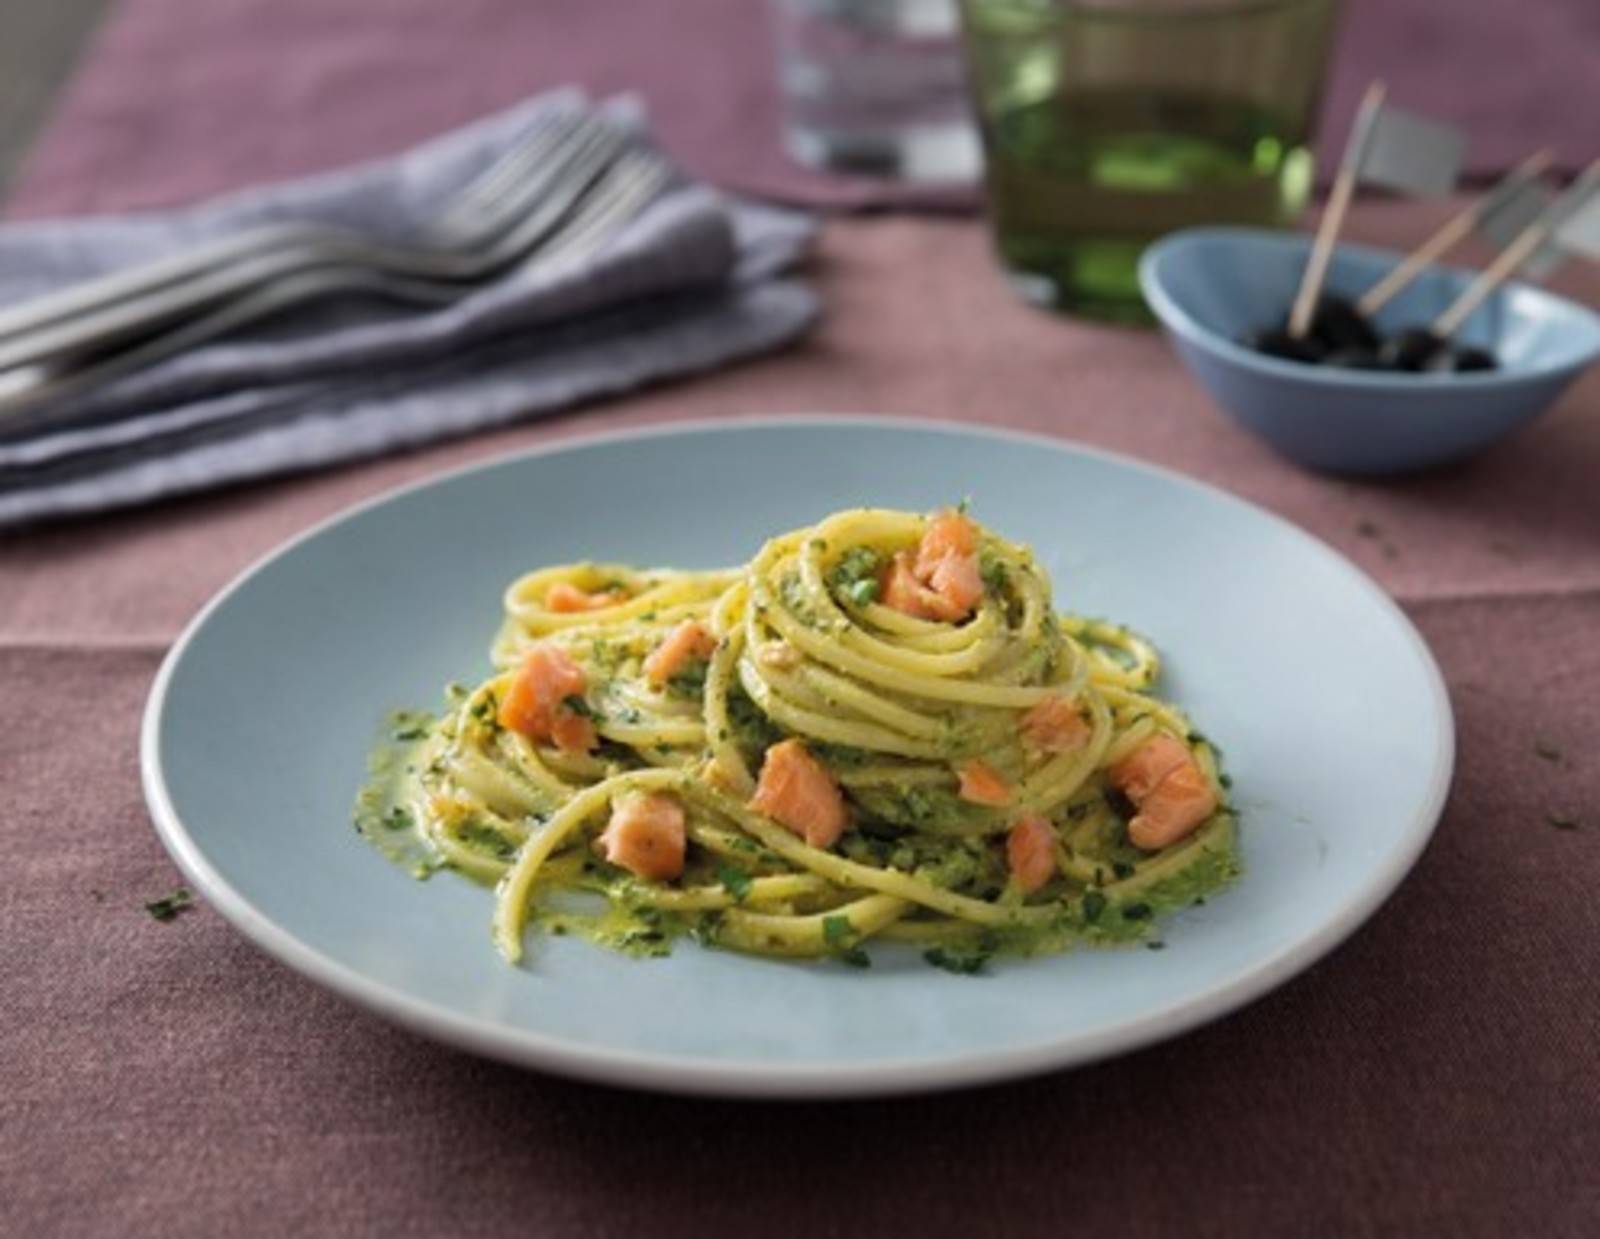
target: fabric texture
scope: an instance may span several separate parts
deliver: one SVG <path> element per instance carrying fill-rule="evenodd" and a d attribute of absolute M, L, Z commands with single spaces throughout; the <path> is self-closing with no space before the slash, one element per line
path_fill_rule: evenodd
<path fill-rule="evenodd" d="M 854 210 L 894 207 L 970 210 L 978 200 L 972 189 L 907 185 L 875 178 L 827 176 L 793 164 L 783 150 L 767 0 L 336 0 L 120 0 L 97 42 L 93 73 L 81 75 L 64 100 L 60 126 L 36 149 L 10 207 L 17 214 L 37 216 L 182 202 L 251 182 L 299 175 L 400 148 L 541 91 L 575 83 L 595 93 L 639 91 L 664 144 L 693 176 L 731 190 L 802 205 Z M 1486 178 L 1548 144 L 1569 171 L 1597 155 L 1589 99 L 1600 74 L 1600 6 L 1588 0 L 1342 0 L 1319 142 L 1319 166 L 1333 168 L 1361 94 L 1373 77 L 1385 80 L 1395 104 L 1460 125 L 1470 135 L 1467 172 Z M 158 148 L 164 173 L 151 179 L 143 166 Z"/>
<path fill-rule="evenodd" d="M 813 229 L 804 215 L 730 200 L 700 186 L 678 183 L 593 251 L 571 258 L 523 263 L 448 306 L 419 312 L 368 299 L 334 298 L 171 358 L 82 396 L 68 397 L 0 423 L 0 526 L 124 505 L 280 472 L 305 470 L 463 433 L 719 365 L 787 343 L 811 325 L 818 311 L 814 295 L 795 281 L 773 278 L 800 258 Z M 574 91 L 523 104 L 389 160 L 244 192 L 185 210 L 0 226 L 0 308 L 246 228 L 293 220 L 342 225 L 388 241 L 419 235 L 452 197 L 542 123 L 590 108 Z M 638 108 L 623 100 L 607 109 L 618 123 L 644 134 Z"/>

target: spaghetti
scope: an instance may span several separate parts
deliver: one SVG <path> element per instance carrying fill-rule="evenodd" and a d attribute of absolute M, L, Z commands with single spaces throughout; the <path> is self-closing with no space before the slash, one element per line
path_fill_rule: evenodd
<path fill-rule="evenodd" d="M 392 851 L 403 841 L 429 869 L 447 866 L 494 887 L 493 940 L 508 961 L 520 960 L 529 923 L 635 953 L 663 954 L 679 936 L 758 955 L 829 956 L 864 965 L 869 939 L 920 943 L 933 963 L 970 972 L 992 953 L 1028 954 L 1148 936 L 1158 913 L 1202 898 L 1237 872 L 1236 827 L 1212 746 L 1151 691 L 1160 671 L 1156 650 L 1123 627 L 1055 612 L 1049 582 L 1032 553 L 951 510 L 933 516 L 860 508 L 770 540 L 745 568 L 691 573 L 588 563 L 542 569 L 512 583 L 491 653 L 498 672 L 475 687 L 455 689 L 440 718 L 408 721 L 399 777 L 363 792 L 358 822 Z"/>

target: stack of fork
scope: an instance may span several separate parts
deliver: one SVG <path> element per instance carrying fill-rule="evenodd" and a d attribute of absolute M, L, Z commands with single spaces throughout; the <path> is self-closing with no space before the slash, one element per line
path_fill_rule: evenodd
<path fill-rule="evenodd" d="M 626 102 L 598 106 L 567 92 L 523 105 L 393 160 L 162 216 L 0 228 L 0 524 L 110 506 L 279 470 L 326 463 L 502 422 L 515 416 L 774 347 L 803 331 L 817 311 L 809 291 L 772 276 L 805 248 L 811 226 L 801 217 L 728 201 L 682 180 L 647 142 L 638 108 Z"/>

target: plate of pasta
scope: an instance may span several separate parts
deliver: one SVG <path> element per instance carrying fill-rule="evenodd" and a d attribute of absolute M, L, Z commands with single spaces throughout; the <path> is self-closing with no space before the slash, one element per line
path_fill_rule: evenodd
<path fill-rule="evenodd" d="M 375 500 L 310 532 L 248 571 L 200 614 L 163 664 L 146 711 L 141 757 L 157 833 L 205 898 L 262 948 L 355 1002 L 428 1035 L 514 1062 L 608 1082 L 703 1094 L 827 1096 L 949 1087 L 1068 1066 L 1169 1037 L 1258 997 L 1327 952 L 1374 911 L 1419 856 L 1442 809 L 1454 755 L 1449 703 L 1426 645 L 1384 594 L 1333 551 L 1259 508 L 1164 471 L 1052 440 L 903 421 L 828 418 L 699 425 L 588 440 L 483 465 Z"/>

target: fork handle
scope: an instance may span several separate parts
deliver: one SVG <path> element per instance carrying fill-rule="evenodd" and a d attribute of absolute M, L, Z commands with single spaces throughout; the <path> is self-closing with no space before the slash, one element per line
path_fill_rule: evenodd
<path fill-rule="evenodd" d="M 251 258 L 283 246 L 323 242 L 341 232 L 332 226 L 295 222 L 260 226 L 204 242 L 169 257 L 72 285 L 62 290 L 35 298 L 0 313 L 0 346 L 10 339 L 38 331 L 110 303 L 157 292 L 204 275 L 210 269 Z"/>
<path fill-rule="evenodd" d="M 176 355 L 286 309 L 336 293 L 369 292 L 402 301 L 430 305 L 444 305 L 470 291 L 470 287 L 427 279 L 403 279 L 363 266 L 337 266 L 288 275 L 245 296 L 227 302 L 201 317 L 187 319 L 169 330 L 85 360 L 7 397 L 0 397 L 0 427 L 8 434 L 46 428 L 59 419 L 49 416 L 51 404 Z M 43 414 L 35 419 L 27 415 L 36 410 Z"/>
<path fill-rule="evenodd" d="M 393 255 L 377 247 L 354 244 L 342 237 L 310 246 L 272 246 L 263 251 L 135 296 L 94 308 L 75 317 L 0 342 L 0 371 L 81 355 L 97 355 L 124 343 L 146 337 L 183 319 L 207 313 L 230 298 L 249 296 L 252 289 L 311 270 L 360 264 L 365 256 L 376 256 L 378 261 L 367 265 L 397 265 Z M 423 269 L 398 274 L 414 274 L 441 281 L 470 274 L 463 262 L 442 256 L 427 265 L 418 260 L 407 265 Z"/>

